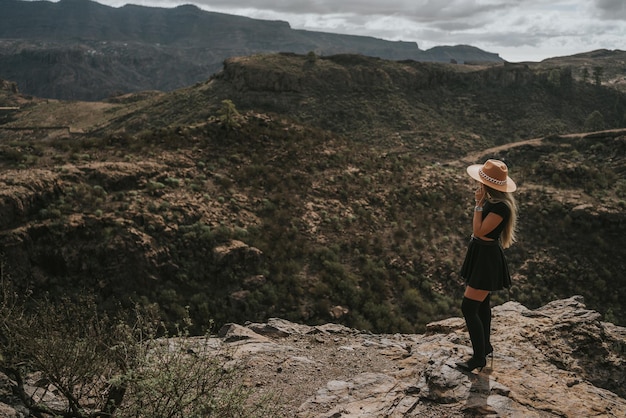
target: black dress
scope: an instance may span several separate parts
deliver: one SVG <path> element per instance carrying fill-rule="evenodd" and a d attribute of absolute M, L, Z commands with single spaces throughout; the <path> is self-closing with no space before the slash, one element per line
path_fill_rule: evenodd
<path fill-rule="evenodd" d="M 501 216 L 503 220 L 497 227 L 486 236 L 495 240 L 493 241 L 488 241 L 473 237 L 470 240 L 464 262 L 461 269 L 461 275 L 465 280 L 466 284 L 476 289 L 494 291 L 510 287 L 511 281 L 507 263 L 499 238 L 501 233 L 505 226 L 510 215 L 510 208 L 503 202 L 494 203 L 486 202 L 483 208 L 482 216 L 484 220 L 489 213 L 495 213 Z"/>

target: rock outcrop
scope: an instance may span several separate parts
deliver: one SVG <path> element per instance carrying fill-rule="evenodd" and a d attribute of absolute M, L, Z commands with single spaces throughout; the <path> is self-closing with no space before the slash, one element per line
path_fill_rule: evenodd
<path fill-rule="evenodd" d="M 222 347 L 228 347 L 247 367 L 247 383 L 260 393 L 275 393 L 283 405 L 286 416 L 311 417 L 461 417 L 485 415 L 503 417 L 553 417 L 626 416 L 625 366 L 626 329 L 601 321 L 598 312 L 587 310 L 580 296 L 555 301 L 535 310 L 530 310 L 513 301 L 493 308 L 493 340 L 495 359 L 480 372 L 468 373 L 456 369 L 454 361 L 472 354 L 463 318 L 453 318 L 430 324 L 425 335 L 374 335 L 332 324 L 311 327 L 271 318 L 266 324 L 228 325 L 220 331 Z"/>
<path fill-rule="evenodd" d="M 493 339 L 495 358 L 482 371 L 464 372 L 455 367 L 455 361 L 471 354 L 463 318 L 451 318 L 431 324 L 424 335 L 378 335 L 333 324 L 309 326 L 274 318 L 265 323 L 226 324 L 214 338 L 189 339 L 185 345 L 205 343 L 199 352 L 226 356 L 229 363 L 241 365 L 244 385 L 253 391 L 252 401 L 269 398 L 278 405 L 278 416 L 307 418 L 318 417 L 470 417 L 475 416 L 520 417 L 626 417 L 625 362 L 626 328 L 601 321 L 599 313 L 587 309 L 579 295 L 568 299 L 555 301 L 535 310 L 530 310 L 516 302 L 508 302 L 493 309 Z M 16 417 L 25 411 L 23 406 L 0 403 L 1 416 Z M 1 400 L 9 402 L 8 382 L 5 377 L 0 387 Z"/>

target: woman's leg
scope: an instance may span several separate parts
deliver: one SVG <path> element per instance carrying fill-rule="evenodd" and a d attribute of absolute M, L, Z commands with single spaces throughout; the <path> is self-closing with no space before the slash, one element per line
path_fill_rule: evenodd
<path fill-rule="evenodd" d="M 484 332 L 485 350 L 486 355 L 493 353 L 493 348 L 490 342 L 491 315 L 490 298 L 490 294 L 489 293 L 485 299 L 482 302 L 479 308 L 478 313 L 479 318 L 482 323 Z"/>
<path fill-rule="evenodd" d="M 483 290 L 475 289 L 468 286 L 465 292 L 461 307 L 463 315 L 465 319 L 473 349 L 473 355 L 470 361 L 463 363 L 456 363 L 461 367 L 467 370 L 472 370 L 478 367 L 482 368 L 486 364 L 485 355 L 485 334 L 482 322 L 478 314 L 480 306 L 490 292 Z"/>

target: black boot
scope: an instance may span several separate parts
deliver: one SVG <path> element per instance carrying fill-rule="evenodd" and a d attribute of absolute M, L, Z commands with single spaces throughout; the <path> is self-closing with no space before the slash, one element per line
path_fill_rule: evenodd
<path fill-rule="evenodd" d="M 483 325 L 479 317 L 478 312 L 481 302 L 469 299 L 464 296 L 462 304 L 462 312 L 464 316 L 468 330 L 473 349 L 473 355 L 471 359 L 465 362 L 458 362 L 456 363 L 458 367 L 467 371 L 472 371 L 477 368 L 481 370 L 486 365 L 485 352 L 485 347 L 484 330 Z"/>
<path fill-rule="evenodd" d="M 480 305 L 478 312 L 478 315 L 482 323 L 483 327 L 485 346 L 485 355 L 488 356 L 492 354 L 494 350 L 490 342 L 491 315 L 490 299 L 490 295 L 489 293 Z"/>

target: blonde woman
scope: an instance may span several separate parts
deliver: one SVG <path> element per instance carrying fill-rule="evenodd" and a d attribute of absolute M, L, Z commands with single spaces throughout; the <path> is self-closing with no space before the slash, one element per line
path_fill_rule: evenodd
<path fill-rule="evenodd" d="M 517 216 L 517 206 L 512 192 L 516 190 L 516 185 L 508 175 L 508 168 L 502 161 L 489 159 L 483 164 L 468 166 L 467 173 L 479 183 L 475 193 L 475 205 L 472 224 L 473 232 L 461 270 L 461 276 L 465 279 L 466 287 L 461 308 L 465 319 L 473 350 L 473 356 L 467 361 L 455 363 L 463 370 L 472 371 L 478 367 L 480 371 L 486 364 L 486 356 L 493 355 L 493 348 L 490 342 L 491 314 L 490 301 L 490 292 L 510 287 L 511 281 L 507 263 L 502 248 L 507 248 L 514 242 Z"/>

